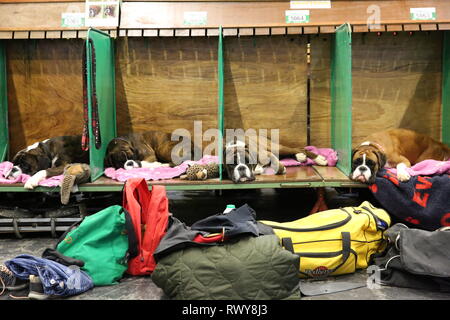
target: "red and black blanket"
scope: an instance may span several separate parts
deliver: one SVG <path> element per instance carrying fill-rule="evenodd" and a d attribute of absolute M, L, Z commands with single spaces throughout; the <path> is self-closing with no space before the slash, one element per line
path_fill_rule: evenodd
<path fill-rule="evenodd" d="M 439 175 L 428 176 L 422 175 L 412 176 L 408 182 L 400 182 L 397 178 L 395 173 L 384 169 L 378 173 L 374 184 L 369 187 L 375 198 L 379 201 L 381 206 L 393 216 L 401 220 L 410 225 L 426 230 L 433 231 L 444 226 L 450 226 L 450 174 L 447 173 Z"/>

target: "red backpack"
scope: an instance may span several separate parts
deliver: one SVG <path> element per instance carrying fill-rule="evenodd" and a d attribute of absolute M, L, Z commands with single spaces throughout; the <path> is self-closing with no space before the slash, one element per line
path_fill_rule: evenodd
<path fill-rule="evenodd" d="M 132 178 L 127 180 L 124 186 L 123 197 L 123 206 L 129 213 L 132 220 L 136 235 L 138 246 L 138 255 L 130 260 L 129 259 L 127 273 L 134 275 L 147 275 L 152 273 L 156 266 L 156 263 L 153 254 L 167 230 L 169 212 L 168 209 L 168 200 L 164 186 L 156 185 L 152 186 L 152 191 L 149 191 L 146 180 L 142 178 Z"/>

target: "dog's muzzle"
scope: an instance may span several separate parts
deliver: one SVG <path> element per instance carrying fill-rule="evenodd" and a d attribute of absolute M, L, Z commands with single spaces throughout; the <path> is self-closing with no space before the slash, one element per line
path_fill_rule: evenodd
<path fill-rule="evenodd" d="M 14 166 L 5 174 L 5 178 L 10 179 L 10 178 L 14 179 L 21 175 L 22 174 L 22 170 L 18 166 Z"/>

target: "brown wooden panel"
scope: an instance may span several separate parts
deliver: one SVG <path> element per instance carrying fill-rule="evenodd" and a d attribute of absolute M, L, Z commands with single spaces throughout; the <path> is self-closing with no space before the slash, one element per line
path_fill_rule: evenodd
<path fill-rule="evenodd" d="M 390 33 L 384 33 L 379 37 L 375 33 L 367 34 L 354 34 L 352 43 L 353 65 L 353 143 L 361 142 L 365 136 L 377 131 L 398 127 L 413 129 L 436 138 L 440 140 L 440 118 L 442 70 L 442 32 L 415 33 L 411 36 L 406 32 L 400 32 L 395 36 Z"/>
<path fill-rule="evenodd" d="M 10 4 L 2 4 L 0 11 L 0 28 L 16 30 L 26 29 L 33 30 L 48 30 L 52 28 L 61 28 L 61 14 L 64 12 L 84 12 L 84 3 L 73 2 L 75 3 L 32 3 Z"/>
<path fill-rule="evenodd" d="M 217 86 L 217 37 L 179 37 L 177 38 L 120 38 L 117 42 L 116 67 L 117 123 L 119 134 L 149 130 L 158 130 L 171 133 L 174 129 L 185 128 L 193 134 L 194 120 L 202 120 L 203 131 L 212 128 L 217 128 L 218 91 Z"/>
<path fill-rule="evenodd" d="M 257 37 L 226 37 L 224 41 L 225 83 L 224 89 L 225 113 L 225 128 L 239 129 L 269 129 L 279 129 L 281 146 L 295 148 L 304 147 L 306 142 L 306 36 L 259 36 Z"/>
<path fill-rule="evenodd" d="M 330 112 L 331 108 L 330 91 L 330 44 L 332 37 L 331 35 L 321 35 L 317 37 L 311 37 L 311 92 L 310 99 L 311 123 L 310 144 L 319 147 L 331 147 L 330 124 L 331 119 Z"/>
<path fill-rule="evenodd" d="M 82 103 L 82 56 L 83 44 L 82 40 L 15 40 L 6 42 L 7 46 L 8 101 L 9 115 L 10 155 L 12 156 L 21 149 L 36 142 L 54 136 L 82 133 L 83 112 Z"/>
<path fill-rule="evenodd" d="M 285 11 L 290 9 L 289 1 L 270 1 L 257 3 L 251 2 L 236 2 L 232 1 L 200 2 L 124 2 L 122 6 L 121 28 L 183 28 L 183 13 L 187 11 L 207 11 L 208 21 L 206 27 L 261 27 L 294 26 L 285 22 Z M 436 23 L 450 22 L 450 2 L 446 0 L 404 0 L 400 1 L 386 0 L 373 1 L 357 0 L 344 0 L 340 1 L 332 1 L 332 9 L 310 9 L 310 22 L 301 26 L 338 25 L 348 22 L 353 25 L 365 25 L 372 19 L 374 12 L 368 9 L 372 5 L 376 5 L 380 13 L 380 24 L 412 23 L 409 8 L 414 7 L 435 7 L 437 11 L 437 18 Z"/>

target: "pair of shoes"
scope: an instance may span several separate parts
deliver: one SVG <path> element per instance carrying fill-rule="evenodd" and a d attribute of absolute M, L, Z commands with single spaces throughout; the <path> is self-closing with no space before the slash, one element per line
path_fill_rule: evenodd
<path fill-rule="evenodd" d="M 29 292 L 27 297 L 12 297 L 15 298 L 25 298 L 37 300 L 44 300 L 49 298 L 50 296 L 45 294 L 41 280 L 39 276 L 30 275 L 28 280 L 24 280 L 17 277 L 4 265 L 0 265 L 0 286 L 1 284 L 0 295 L 2 295 L 6 290 L 13 291 L 17 291 L 25 289 L 29 286 Z"/>
<path fill-rule="evenodd" d="M 1 293 L 3 293 L 5 290 L 14 291 L 22 290 L 27 288 L 29 284 L 29 280 L 24 280 L 14 276 L 14 274 L 4 265 L 0 265 L 0 284 L 2 287 Z"/>

